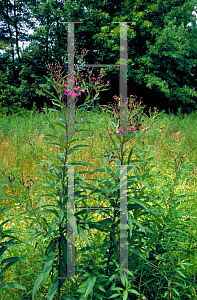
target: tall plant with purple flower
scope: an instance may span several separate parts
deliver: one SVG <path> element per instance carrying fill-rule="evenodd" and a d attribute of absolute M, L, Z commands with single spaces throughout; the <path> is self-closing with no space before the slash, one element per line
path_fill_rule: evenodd
<path fill-rule="evenodd" d="M 84 75 L 82 71 L 80 73 L 80 69 L 83 65 L 82 60 L 89 50 L 83 49 L 80 55 L 76 55 L 80 63 L 76 72 L 74 70 L 74 74 L 70 74 L 70 82 L 68 79 L 69 75 L 63 76 L 64 66 L 59 66 L 55 64 L 47 62 L 46 66 L 48 70 L 48 74 L 50 77 L 48 81 L 54 88 L 56 92 L 57 98 L 52 94 L 48 92 L 56 102 L 58 97 L 58 102 L 61 102 L 68 106 L 66 99 L 67 99 L 67 96 L 71 96 L 75 99 L 75 103 L 77 103 L 82 93 L 86 93 L 86 97 L 84 105 L 81 105 L 81 109 L 83 107 L 89 108 L 96 99 L 98 99 L 100 92 L 107 90 L 110 83 L 109 79 L 105 85 L 102 79 L 105 74 L 104 69 L 101 69 L 97 79 L 95 74 L 92 74 L 93 70 L 87 69 L 88 74 Z M 93 91 L 95 91 L 95 95 L 94 95 L 93 99 L 90 99 Z M 75 86 L 73 88 L 74 82 Z"/>

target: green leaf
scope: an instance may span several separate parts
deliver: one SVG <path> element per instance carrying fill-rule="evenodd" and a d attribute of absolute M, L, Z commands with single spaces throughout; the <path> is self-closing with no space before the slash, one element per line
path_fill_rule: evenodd
<path fill-rule="evenodd" d="M 52 300 L 57 290 L 59 282 L 59 280 L 57 280 L 53 282 L 50 287 L 47 299 L 50 300 Z"/>
<path fill-rule="evenodd" d="M 58 205 L 60 210 L 59 213 L 59 225 L 60 225 L 64 217 L 65 212 L 65 208 L 64 204 L 60 201 L 58 201 Z"/>
<path fill-rule="evenodd" d="M 104 290 L 103 286 L 99 285 L 98 288 L 102 291 L 106 293 L 105 288 Z"/>
<path fill-rule="evenodd" d="M 8 283 L 6 284 L 1 288 L 13 288 L 25 290 L 27 289 L 21 285 L 20 284 L 11 282 L 12 283 Z"/>
<path fill-rule="evenodd" d="M 104 242 L 101 246 L 98 247 L 101 248 L 101 252 L 103 253 L 106 252 L 106 251 L 108 248 L 110 244 L 110 241 L 106 241 L 108 242 Z"/>
<path fill-rule="evenodd" d="M 44 137 L 57 138 L 57 136 L 55 135 L 49 134 L 47 134 L 42 137 Z M 46 124 L 48 124 L 47 121 Z"/>
<path fill-rule="evenodd" d="M 59 281 L 59 285 L 60 289 L 61 289 L 66 279 L 65 277 L 67 277 L 67 266 L 66 262 L 65 262 L 63 257 L 62 256 L 59 263 L 60 273 L 60 277 L 62 277 Z M 70 261 L 70 257 L 71 257 L 70 255 L 69 259 Z M 69 254 L 69 251 L 68 252 Z"/>
<path fill-rule="evenodd" d="M 122 291 L 123 289 L 124 288 L 114 286 L 114 287 L 111 288 L 111 290 L 113 290 Z"/>
<path fill-rule="evenodd" d="M 186 285 L 183 284 L 179 282 L 173 282 L 174 284 L 180 286 L 184 288 L 186 288 Z"/>
<path fill-rule="evenodd" d="M 7 269 L 11 267 L 15 262 L 11 262 L 5 266 L 1 271 L 0 273 L 0 277 L 3 276 Z"/>
<path fill-rule="evenodd" d="M 85 288 L 87 284 L 86 282 L 82 282 L 78 289 L 77 290 L 78 293 L 84 293 L 85 292 Z"/>
<path fill-rule="evenodd" d="M 131 157 L 133 153 L 133 149 L 131 149 L 130 153 L 129 153 L 127 165 L 129 165 Z"/>
<path fill-rule="evenodd" d="M 58 153 L 59 160 L 60 160 L 63 166 L 65 159 L 65 158 L 63 153 Z"/>
<path fill-rule="evenodd" d="M 137 225 L 141 230 L 142 228 L 142 230 L 146 235 L 146 230 L 152 233 L 151 229 L 150 231 L 147 227 L 145 227 L 138 222 L 137 220 L 133 219 L 132 218 L 132 222 Z"/>
<path fill-rule="evenodd" d="M 19 261 L 23 262 L 28 263 L 27 261 L 19 257 L 10 257 L 12 258 L 8 258 L 1 261 L 1 264 L 13 262 L 14 263 Z"/>
<path fill-rule="evenodd" d="M 0 248 L 0 258 L 2 256 L 5 251 L 6 251 L 7 247 L 3 246 Z"/>
<path fill-rule="evenodd" d="M 47 236 L 47 238 L 49 238 L 51 234 L 53 231 L 53 230 L 55 227 L 57 223 L 56 220 L 53 220 L 50 225 L 49 228 Z"/>
<path fill-rule="evenodd" d="M 69 150 L 67 155 L 69 155 L 73 152 L 77 150 L 78 148 L 85 147 L 92 147 L 89 145 L 78 145 L 76 146 L 75 146 Z"/>
<path fill-rule="evenodd" d="M 164 295 L 165 298 L 169 293 L 169 291 L 166 291 Z"/>
<path fill-rule="evenodd" d="M 7 211 L 9 211 L 9 208 L 12 207 L 11 205 L 7 207 L 1 210 L 0 209 L 0 214 L 2 214 L 6 212 Z"/>
<path fill-rule="evenodd" d="M 173 288 L 172 289 L 176 295 L 180 296 L 179 291 L 178 293 L 177 289 Z"/>
<path fill-rule="evenodd" d="M 49 189 L 49 185 L 52 189 L 55 189 L 55 185 L 54 182 L 48 180 L 42 179 L 43 182 L 47 185 L 48 185 L 48 189 Z M 41 197 L 41 196 L 42 195 L 38 196 Z"/>
<path fill-rule="evenodd" d="M 14 217 L 10 219 L 8 219 L 0 224 L 0 229 L 2 227 L 7 223 L 16 218 Z M 12 198 L 12 197 L 11 196 L 11 198 Z M 2 231 L 2 230 L 1 229 L 1 231 Z"/>
<path fill-rule="evenodd" d="M 54 170 L 55 173 L 57 177 L 61 180 L 62 178 L 62 172 L 61 168 L 54 164 L 51 164 L 51 165 L 48 170 L 49 171 Z"/>
<path fill-rule="evenodd" d="M 44 279 L 45 278 L 45 274 L 41 273 L 41 275 L 40 273 L 36 280 L 33 288 L 32 296 L 32 300 L 33 300 L 37 289 L 40 285 Z"/>
<path fill-rule="evenodd" d="M 180 274 L 182 277 L 186 278 L 186 277 L 180 270 L 176 270 L 176 272 Z"/>
<path fill-rule="evenodd" d="M 117 293 L 112 295 L 108 298 L 111 298 L 120 296 L 120 292 L 119 294 Z"/>
<path fill-rule="evenodd" d="M 33 300 L 37 289 L 44 279 L 45 283 L 48 277 L 48 275 L 52 268 L 56 255 L 56 253 L 50 253 L 45 263 L 43 272 L 40 274 L 39 275 L 36 280 L 33 288 L 32 296 L 32 300 Z"/>
<path fill-rule="evenodd" d="M 66 133 L 67 128 L 66 130 L 66 126 L 67 125 L 63 124 L 63 119 L 58 120 L 60 121 L 50 121 L 50 124 L 55 125 L 56 125 L 63 128 L 65 131 Z"/>
<path fill-rule="evenodd" d="M 67 263 L 67 240 L 63 234 L 61 236 L 61 240 L 60 241 L 62 249 L 62 253 L 64 258 L 65 263 Z"/>
<path fill-rule="evenodd" d="M 62 144 L 55 142 L 51 142 L 48 141 L 44 142 L 44 144 L 53 145 L 57 147 L 58 149 L 63 150 L 64 150 L 64 148 Z M 41 161 L 42 161 L 42 160 L 41 159 Z"/>
<path fill-rule="evenodd" d="M 128 289 L 129 292 L 137 295 L 140 295 L 136 290 L 132 289 Z"/>
<path fill-rule="evenodd" d="M 127 300 L 128 295 L 128 291 L 126 289 L 123 294 L 123 300 Z"/>
<path fill-rule="evenodd" d="M 129 203 L 130 201 L 134 202 L 142 207 L 147 211 L 153 213 L 154 213 L 153 210 L 152 210 L 146 206 L 144 202 L 139 199 L 137 199 L 128 195 L 128 199 Z M 133 205 L 132 207 L 133 204 L 128 204 L 128 210 L 132 210 L 133 209 Z"/>
<path fill-rule="evenodd" d="M 113 231 L 113 229 L 111 227 L 113 223 L 114 222 L 110 219 L 112 218 L 108 218 L 101 221 L 97 222 L 89 222 L 88 224 L 90 229 L 91 228 L 95 228 L 102 231 Z"/>
<path fill-rule="evenodd" d="M 48 214 L 49 212 L 49 214 L 53 213 L 56 217 L 59 217 L 58 211 L 54 209 L 49 209 L 45 210 L 42 210 L 43 215 L 44 214 Z M 47 204 L 47 206 L 48 206 L 48 205 Z"/>
<path fill-rule="evenodd" d="M 129 251 L 132 252 L 136 255 L 140 257 L 147 262 L 148 265 L 149 263 L 149 261 L 141 254 L 143 253 L 141 253 L 137 250 L 133 248 L 130 247 Z"/>
<path fill-rule="evenodd" d="M 52 238 L 46 249 L 45 254 L 46 256 L 50 255 L 48 254 L 55 251 L 56 244 L 56 240 L 53 238 Z"/>
<path fill-rule="evenodd" d="M 86 235 L 83 230 L 78 227 L 78 232 L 81 237 L 87 242 L 90 247 L 91 247 L 90 243 L 87 236 Z"/>
<path fill-rule="evenodd" d="M 23 233 L 27 234 L 27 232 L 21 231 L 10 229 L 11 230 L 6 230 L 2 233 L 16 233 L 20 234 Z M 18 238 L 14 237 L 13 238 L 17 240 L 18 240 Z"/>
<path fill-rule="evenodd" d="M 94 297 L 95 295 L 96 299 L 101 299 L 102 300 L 106 299 L 106 297 L 102 295 L 95 293 L 94 292 Z"/>
<path fill-rule="evenodd" d="M 85 299 L 83 300 L 87 299 L 88 296 L 92 290 L 94 286 L 96 280 L 96 276 L 92 274 L 91 273 L 87 281 L 87 283 L 85 288 L 85 292 L 84 295 L 79 299 Z"/>
<path fill-rule="evenodd" d="M 106 284 L 107 286 L 116 276 L 114 273 L 108 280 Z"/>

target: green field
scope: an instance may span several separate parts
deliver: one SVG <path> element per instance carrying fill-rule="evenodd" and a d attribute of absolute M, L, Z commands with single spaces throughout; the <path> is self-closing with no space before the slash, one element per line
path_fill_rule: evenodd
<path fill-rule="evenodd" d="M 142 135 L 127 142 L 124 164 L 127 165 L 129 153 L 133 149 L 129 165 L 136 165 L 128 171 L 128 184 L 131 188 L 128 202 L 131 206 L 130 213 L 133 221 L 132 226 L 128 227 L 129 249 L 135 249 L 129 252 L 129 269 L 136 279 L 129 280 L 130 285 L 129 289 L 136 292 L 125 292 L 126 288 L 120 280 L 106 281 L 114 274 L 118 275 L 117 268 L 109 256 L 117 261 L 117 246 L 102 252 L 101 247 L 103 243 L 111 240 L 107 231 L 94 229 L 88 230 L 83 228 L 92 246 L 88 248 L 87 243 L 81 236 L 76 244 L 76 266 L 85 266 L 87 270 L 79 274 L 84 275 L 85 279 L 73 279 L 65 280 L 59 291 L 55 293 L 53 299 L 108 299 L 113 295 L 115 299 L 145 299 L 149 300 L 172 299 L 197 299 L 197 285 L 196 281 L 197 269 L 197 129 L 197 112 L 189 115 L 168 115 L 162 112 L 158 114 L 150 128 Z M 47 109 L 46 114 L 26 111 L 20 114 L 7 116 L 0 115 L 0 178 L 1 182 L 0 207 L 1 211 L 9 205 L 9 209 L 0 215 L 0 224 L 10 219 L 0 230 L 2 243 L 11 240 L 1 233 L 10 229 L 23 232 L 10 234 L 23 242 L 15 245 L 18 249 L 8 246 L 7 250 L 0 257 L 0 271 L 7 265 L 5 259 L 12 257 L 23 257 L 24 261 L 19 261 L 10 266 L 6 271 L 3 278 L 3 286 L 10 282 L 15 282 L 26 288 L 25 290 L 8 287 L 0 290 L 0 299 L 5 300 L 32 299 L 32 292 L 36 279 L 42 270 L 45 251 L 50 239 L 54 239 L 53 232 L 59 228 L 54 226 L 49 236 L 49 228 L 54 216 L 44 213 L 44 204 L 53 204 L 58 211 L 57 201 L 48 196 L 39 199 L 40 194 L 51 194 L 52 192 L 42 180 L 52 178 L 52 174 L 49 170 L 49 160 L 57 164 L 57 159 L 47 154 L 57 155 L 62 151 L 54 145 L 45 143 L 44 135 L 53 133 L 46 120 L 46 116 L 51 120 L 59 120 L 57 113 Z M 82 188 L 77 180 L 75 206 L 101 206 L 110 207 L 111 202 L 105 197 L 112 185 L 117 183 L 110 174 L 108 170 L 114 170 L 118 178 L 115 160 L 111 156 L 114 147 L 111 141 L 109 132 L 114 130 L 113 126 L 118 124 L 111 114 L 96 111 L 77 114 L 76 123 L 80 128 L 92 130 L 79 132 L 79 136 L 87 139 L 82 142 L 77 138 L 71 147 L 82 144 L 90 146 L 79 148 L 68 158 L 74 163 L 85 161 L 93 166 L 75 166 L 74 172 L 101 170 L 105 162 L 106 172 L 99 172 L 91 174 L 85 173 L 81 175 L 90 184 Z M 107 212 L 88 210 L 82 215 L 84 223 L 92 218 L 91 222 L 97 222 L 110 217 L 114 222 L 118 220 L 113 211 Z M 50 273 L 45 282 L 41 282 L 35 295 L 35 300 L 52 299 L 47 296 L 53 277 L 57 276 L 58 268 L 54 269 L 54 274 Z M 83 298 L 83 292 L 75 292 L 91 273 L 97 274 L 94 287 L 87 297 Z M 93 199 L 83 197 L 85 204 L 79 196 L 79 190 L 89 196 L 92 189 L 90 185 L 101 186 L 102 197 L 95 193 Z M 109 277 L 99 285 L 99 273 Z M 149 125 L 150 119 L 144 117 L 143 128 Z M 64 128 L 59 126 L 56 134 L 64 134 Z M 102 184 L 92 179 L 105 180 Z M 118 151 L 114 151 L 114 156 L 118 157 Z M 118 137 L 113 136 L 117 145 Z M 116 231 L 116 242 L 119 235 Z M 50 141 L 58 140 L 51 137 Z M 51 175 L 41 175 L 46 172 Z M 0 286 L 2 277 L 0 272 Z M 84 121 L 80 126 L 79 121 Z M 60 189 L 58 185 L 54 189 Z M 114 196 L 118 190 L 114 190 Z M 110 156 L 108 160 L 107 151 Z"/>

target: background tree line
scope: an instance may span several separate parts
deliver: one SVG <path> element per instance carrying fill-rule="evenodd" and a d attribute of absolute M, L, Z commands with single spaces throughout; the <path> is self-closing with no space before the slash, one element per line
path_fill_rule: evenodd
<path fill-rule="evenodd" d="M 93 64 L 118 64 L 120 55 L 119 43 L 120 39 L 120 24 L 111 22 L 129 21 L 133 23 L 127 25 L 128 55 L 128 96 L 132 94 L 140 96 L 145 104 L 169 111 L 177 112 L 180 107 L 183 112 L 189 113 L 197 108 L 197 91 L 196 87 L 197 73 L 197 47 L 196 36 L 197 30 L 196 17 L 193 13 L 196 9 L 196 0 L 174 0 L 158 1 L 148 0 L 101 1 L 85 0 L 74 1 L 54 0 L 1 0 L 0 11 L 0 46 L 1 50 L 0 57 L 0 110 L 6 112 L 16 111 L 23 107 L 31 110 L 34 101 L 37 107 L 42 107 L 44 102 L 51 106 L 50 97 L 43 92 L 44 87 L 48 88 L 46 79 L 47 71 L 45 63 L 49 61 L 62 65 L 67 57 L 67 35 L 68 25 L 62 22 L 80 21 L 84 23 L 75 24 L 75 44 L 78 50 L 84 48 L 90 50 L 85 59 L 86 63 Z M 119 69 L 114 68 L 106 71 L 105 82 L 110 79 L 110 90 L 101 93 L 99 103 L 106 104 L 113 101 L 113 95 L 119 95 Z M 29 42 L 29 46 L 25 48 L 21 47 L 19 42 Z"/>

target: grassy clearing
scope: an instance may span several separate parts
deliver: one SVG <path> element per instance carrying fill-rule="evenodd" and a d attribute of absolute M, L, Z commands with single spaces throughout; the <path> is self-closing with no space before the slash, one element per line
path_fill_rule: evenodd
<path fill-rule="evenodd" d="M 24 206 L 10 199 L 10 193 L 16 197 L 22 192 L 24 201 L 29 201 L 29 208 L 33 208 L 37 202 L 37 189 L 41 187 L 42 183 L 37 166 L 41 166 L 40 159 L 47 159 L 47 154 L 58 153 L 58 149 L 51 145 L 45 146 L 43 135 L 51 133 L 49 127 L 42 124 L 45 119 L 44 114 L 25 112 L 20 116 L 0 116 L 0 162 L 1 168 L 0 177 L 2 188 L 1 193 L 4 197 L 0 198 L 1 209 L 11 204 L 11 209 L 2 216 L 3 220 L 17 216 L 24 210 Z M 175 195 L 194 194 L 197 190 L 197 182 L 196 178 L 197 172 L 197 113 L 181 116 L 167 115 L 162 113 L 158 116 L 157 121 L 147 133 L 137 141 L 132 144 L 128 142 L 127 149 L 149 149 L 147 156 L 151 153 L 157 152 L 152 161 L 154 163 L 162 162 L 162 165 L 153 166 L 150 172 L 151 178 L 149 183 L 152 187 L 153 199 L 157 198 L 164 210 L 168 205 L 163 200 L 168 189 L 173 185 L 176 175 L 176 159 L 179 154 L 186 158 L 181 167 L 185 170 L 179 179 L 179 183 L 174 190 Z M 31 299 L 31 291 L 39 273 L 41 261 L 40 255 L 44 254 L 45 242 L 34 241 L 19 245 L 20 251 L 13 249 L 7 250 L 3 258 L 14 256 L 25 256 L 27 263 L 18 263 L 12 266 L 6 273 L 4 282 L 17 282 L 26 287 L 26 291 L 7 289 L 1 291 L 0 299 L 8 300 Z M 188 202 L 180 201 L 176 209 L 184 213 L 183 218 L 189 223 L 187 238 L 183 243 L 181 249 L 177 249 L 177 257 L 192 264 L 192 267 L 182 271 L 187 278 L 187 288 L 173 299 L 197 299 L 197 286 L 196 282 L 197 268 L 197 238 L 195 239 L 197 224 L 197 199 L 195 195 L 191 200 L 188 196 Z M 99 114 L 88 112 L 81 119 L 94 121 L 95 124 L 85 124 L 83 128 L 95 130 L 92 132 L 83 134 L 89 147 L 79 149 L 76 156 L 72 156 L 73 162 L 85 161 L 94 165 L 94 170 L 102 167 L 102 160 L 107 150 L 110 151 L 108 132 L 104 130 L 104 117 L 108 118 L 110 131 L 110 116 L 103 113 Z M 30 220 L 21 217 L 7 224 L 4 229 L 12 228 L 29 232 L 36 224 L 36 215 Z M 69 280 L 66 285 L 67 293 L 74 297 L 78 296 L 75 291 L 82 281 L 75 281 Z M 47 281 L 39 290 L 35 299 L 46 299 L 49 283 Z M 92 230 L 97 244 L 106 234 Z M 148 277 L 143 277 L 144 285 L 148 292 Z M 96 214 L 96 220 L 102 220 L 106 214 Z M 93 171 L 89 168 L 75 167 L 76 170 Z M 90 180 L 96 177 L 93 175 L 83 175 L 83 177 Z M 47 112 L 51 119 L 56 119 L 55 113 Z M 108 161 L 107 165 L 115 168 L 115 163 Z M 85 241 L 79 241 L 75 246 L 85 245 Z M 20 237 L 24 240 L 28 240 L 28 234 Z M 97 173 L 98 178 L 105 176 L 104 173 Z M 160 299 L 160 292 L 156 293 L 155 299 Z M 96 201 L 89 203 L 90 207 L 96 205 Z M 32 179 L 34 183 L 32 190 L 27 187 L 32 185 Z M 84 256 L 90 257 L 90 254 L 84 252 Z M 46 204 L 52 200 L 45 198 Z M 47 162 L 43 166 L 48 169 Z M 78 255 L 77 262 L 82 257 Z M 79 140 L 75 144 L 80 144 Z"/>

